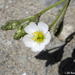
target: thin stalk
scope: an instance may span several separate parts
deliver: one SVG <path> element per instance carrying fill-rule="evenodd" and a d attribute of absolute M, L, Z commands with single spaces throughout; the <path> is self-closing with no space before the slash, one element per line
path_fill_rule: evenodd
<path fill-rule="evenodd" d="M 52 28 L 59 18 L 66 7 L 68 7 L 69 0 L 67 0 L 67 1 L 59 13 L 53 22 L 49 27 L 50 28 Z M 64 14 L 63 17 L 65 14 L 67 9 L 66 9 Z"/>
<path fill-rule="evenodd" d="M 39 13 L 37 14 L 39 17 L 38 18 L 44 13 L 54 7 L 64 2 L 66 0 L 62 0 L 50 6 L 43 10 Z M 24 19 L 20 19 L 19 22 L 22 23 L 26 22 L 27 21 L 36 17 L 36 15 L 32 16 Z"/>
<path fill-rule="evenodd" d="M 69 0 L 66 8 L 61 18 L 63 19 L 67 9 L 69 4 L 71 0 Z"/>
<path fill-rule="evenodd" d="M 66 0 L 62 0 L 50 6 L 43 10 L 39 13 L 37 14 L 40 16 L 47 11 L 56 6 L 64 2 Z"/>
<path fill-rule="evenodd" d="M 37 16 L 32 16 L 24 19 L 20 19 L 19 22 L 22 23 L 26 22 L 27 21 L 36 17 Z"/>

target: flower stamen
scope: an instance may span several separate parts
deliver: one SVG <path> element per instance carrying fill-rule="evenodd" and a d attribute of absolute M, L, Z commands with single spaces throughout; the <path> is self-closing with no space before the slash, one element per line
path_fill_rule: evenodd
<path fill-rule="evenodd" d="M 33 36 L 31 39 L 35 40 L 34 39 Z"/>
<path fill-rule="evenodd" d="M 44 38 L 44 34 L 41 32 L 35 31 L 37 32 L 31 33 L 33 36 L 31 39 L 32 39 L 38 43 L 43 42 Z"/>

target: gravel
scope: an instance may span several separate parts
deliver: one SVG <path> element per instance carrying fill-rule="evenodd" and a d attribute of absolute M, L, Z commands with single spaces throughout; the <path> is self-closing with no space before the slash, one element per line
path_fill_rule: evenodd
<path fill-rule="evenodd" d="M 56 0 L 54 0 L 54 2 L 53 2 L 49 0 L 43 0 L 45 2 L 41 3 L 43 2 L 39 0 L 31 0 L 33 1 L 29 0 L 0 0 L 0 75 L 23 75 L 21 74 L 26 73 L 26 75 L 59 75 L 58 71 L 59 67 L 58 69 L 60 63 L 62 62 L 60 61 L 52 65 L 48 65 L 46 68 L 45 65 L 47 61 L 48 60 L 40 60 L 35 58 L 35 56 L 39 54 L 39 52 L 33 53 L 35 52 L 32 52 L 30 48 L 25 47 L 25 44 L 24 46 L 22 39 L 24 38 L 22 38 L 19 40 L 14 40 L 13 38 L 15 31 L 16 30 L 13 30 L 5 31 L 1 29 L 1 26 L 5 24 L 8 20 L 17 19 L 17 20 L 23 18 L 28 17 L 34 15 L 42 10 L 53 3 L 56 2 Z M 75 20 L 74 22 L 75 18 L 75 1 L 73 0 L 70 5 L 65 16 L 64 22 L 64 26 L 70 25 L 75 29 Z M 56 7 L 48 11 L 42 15 L 40 21 L 42 21 L 48 24 L 49 25 L 51 24 L 57 15 L 59 11 L 62 8 L 58 6 L 59 7 Z M 65 42 L 65 38 L 62 34 L 60 35 L 64 37 L 59 38 L 61 37 L 58 38 L 53 35 L 53 30 L 50 31 L 52 36 L 51 42 L 47 45 L 43 51 L 47 50 L 45 49 L 50 49 L 61 46 L 65 43 L 64 40 Z M 68 58 L 66 57 L 71 57 L 72 52 L 75 47 L 75 36 L 66 46 L 65 44 L 62 60 Z M 73 30 L 73 28 L 71 32 L 69 32 L 65 29 L 67 32 L 67 33 L 72 34 L 70 33 L 75 32 L 75 30 Z M 54 49 L 52 50 L 56 50 L 58 49 Z M 68 36 L 69 35 L 65 36 L 68 37 Z M 49 1 L 49 4 L 48 2 Z"/>

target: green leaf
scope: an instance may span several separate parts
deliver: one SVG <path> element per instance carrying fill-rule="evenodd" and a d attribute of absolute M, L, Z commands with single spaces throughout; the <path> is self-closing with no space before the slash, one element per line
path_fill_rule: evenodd
<path fill-rule="evenodd" d="M 63 21 L 64 20 L 60 21 L 55 25 L 54 30 L 54 35 L 58 37 L 62 31 L 63 29 Z"/>
<path fill-rule="evenodd" d="M 23 26 L 20 26 L 18 30 L 16 32 L 13 38 L 17 40 L 18 40 L 22 37 L 26 35 L 26 31 L 25 33 Z"/>
<path fill-rule="evenodd" d="M 1 29 L 6 30 L 11 30 L 18 29 L 21 23 L 17 20 L 9 20 L 11 21 L 7 21 L 5 24 L 5 25 L 2 26 Z"/>

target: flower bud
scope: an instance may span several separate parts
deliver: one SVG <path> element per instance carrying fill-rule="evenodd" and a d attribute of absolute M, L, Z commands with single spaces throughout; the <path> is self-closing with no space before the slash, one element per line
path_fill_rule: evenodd
<path fill-rule="evenodd" d="M 5 25 L 1 27 L 1 29 L 6 30 L 11 30 L 18 29 L 21 23 L 17 20 L 9 20 L 11 21 L 7 21 Z"/>
<path fill-rule="evenodd" d="M 54 28 L 54 35 L 58 37 L 59 37 L 59 36 L 63 29 L 63 20 L 61 21 L 59 21 Z"/>
<path fill-rule="evenodd" d="M 18 40 L 26 34 L 26 32 L 24 30 L 23 26 L 19 27 L 19 28 L 16 32 L 14 36 L 14 39 Z"/>

